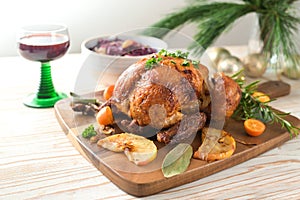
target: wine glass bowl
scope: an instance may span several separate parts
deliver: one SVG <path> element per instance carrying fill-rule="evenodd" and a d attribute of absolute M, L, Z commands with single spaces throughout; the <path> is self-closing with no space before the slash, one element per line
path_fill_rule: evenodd
<path fill-rule="evenodd" d="M 18 34 L 17 39 L 17 43 L 19 52 L 21 56 L 29 60 L 41 62 L 41 69 L 40 84 L 37 92 L 29 95 L 25 98 L 24 103 L 26 106 L 38 108 L 53 107 L 56 102 L 68 96 L 64 93 L 56 92 L 52 81 L 50 61 L 56 60 L 64 55 L 68 50 L 70 45 L 70 41 L 68 32 L 68 28 L 62 25 L 47 24 L 45 25 L 33 25 L 22 27 Z"/>

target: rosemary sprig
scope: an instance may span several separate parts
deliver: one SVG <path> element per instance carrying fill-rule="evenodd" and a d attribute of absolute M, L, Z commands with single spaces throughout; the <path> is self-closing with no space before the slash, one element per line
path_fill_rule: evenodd
<path fill-rule="evenodd" d="M 289 132 L 291 137 L 299 135 L 300 128 L 296 127 L 287 120 L 283 119 L 291 113 L 286 113 L 277 111 L 272 108 L 269 104 L 271 102 L 261 102 L 256 98 L 251 95 L 257 90 L 257 88 L 259 81 L 253 82 L 245 86 L 245 81 L 242 76 L 239 76 L 239 74 L 236 74 L 231 77 L 238 83 L 242 90 L 242 95 L 240 103 L 238 107 L 235 111 L 232 117 L 238 119 L 242 120 L 246 120 L 252 118 L 258 119 L 266 123 L 274 123 L 274 122 L 278 123 Z M 270 101 L 274 101 L 274 99 Z"/>

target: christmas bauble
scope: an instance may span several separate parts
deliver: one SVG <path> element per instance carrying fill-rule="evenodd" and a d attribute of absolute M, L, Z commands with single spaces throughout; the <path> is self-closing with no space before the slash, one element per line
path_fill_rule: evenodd
<path fill-rule="evenodd" d="M 217 69 L 218 63 L 222 60 L 232 55 L 230 53 L 227 49 L 220 47 L 215 47 L 211 49 L 208 53 L 209 57 L 211 60 L 212 64 L 215 69 Z"/>
<path fill-rule="evenodd" d="M 250 54 L 243 59 L 244 68 L 244 72 L 246 76 L 253 77 L 253 78 L 260 77 L 264 74 L 267 68 L 267 62 L 266 58 L 263 54 L 255 53 L 254 54 Z"/>
<path fill-rule="evenodd" d="M 218 68 L 216 69 L 220 72 L 223 72 L 225 75 L 230 76 L 234 75 L 235 74 L 241 70 L 243 69 L 243 64 L 240 60 L 240 59 L 234 56 L 231 56 L 221 60 L 220 61 L 218 64 Z"/>
<path fill-rule="evenodd" d="M 295 58 L 296 60 L 297 58 L 297 63 L 293 63 L 292 61 L 287 61 L 284 63 L 283 70 L 283 75 L 291 79 L 299 79 L 300 77 L 300 55 L 296 55 Z M 296 65 L 296 66 L 293 65 L 297 64 Z"/>

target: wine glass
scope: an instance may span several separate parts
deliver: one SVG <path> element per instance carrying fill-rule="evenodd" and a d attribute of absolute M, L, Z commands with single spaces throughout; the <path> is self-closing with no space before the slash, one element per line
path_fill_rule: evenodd
<path fill-rule="evenodd" d="M 55 103 L 59 100 L 67 97 L 67 95 L 60 92 L 56 92 L 52 81 L 50 61 L 57 59 L 63 56 L 67 51 L 70 45 L 70 41 L 67 27 L 63 25 L 51 24 L 44 24 L 40 25 L 32 25 L 26 26 L 21 28 L 17 36 L 17 45 L 20 55 L 29 60 L 33 61 L 37 61 L 41 62 L 41 69 L 40 82 L 39 87 L 37 92 L 32 94 L 28 95 L 23 102 L 27 106 L 36 108 L 40 108 L 53 107 Z"/>

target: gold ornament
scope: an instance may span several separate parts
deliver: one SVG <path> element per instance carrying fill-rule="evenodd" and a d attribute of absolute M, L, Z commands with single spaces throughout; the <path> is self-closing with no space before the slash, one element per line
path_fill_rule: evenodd
<path fill-rule="evenodd" d="M 208 53 L 210 59 L 211 59 L 213 67 L 217 70 L 218 63 L 222 60 L 232 55 L 230 53 L 227 49 L 220 47 L 215 47 L 211 49 Z"/>
<path fill-rule="evenodd" d="M 231 56 L 221 60 L 218 64 L 218 68 L 216 69 L 220 72 L 223 72 L 225 75 L 230 76 L 234 75 L 235 74 L 241 70 L 243 69 L 243 64 L 240 60 L 240 59 L 234 56 Z"/>
<path fill-rule="evenodd" d="M 291 79 L 299 79 L 300 77 L 300 55 L 296 55 L 295 58 L 296 60 L 297 58 L 297 63 L 296 61 L 297 67 L 293 66 L 293 62 L 289 60 L 290 61 L 285 61 L 283 68 L 283 75 Z"/>
<path fill-rule="evenodd" d="M 264 74 L 267 68 L 267 62 L 266 58 L 263 54 L 255 53 L 254 54 L 250 54 L 243 59 L 245 75 L 251 77 L 255 78 L 260 77 Z"/>

